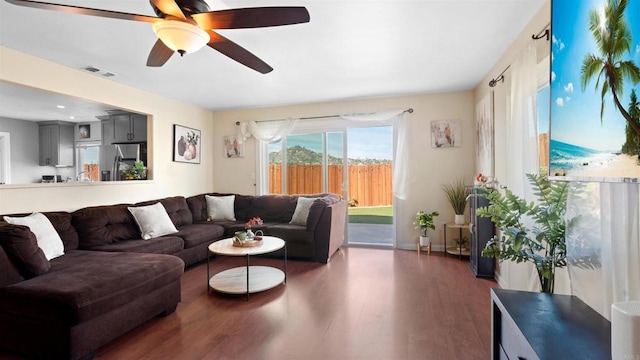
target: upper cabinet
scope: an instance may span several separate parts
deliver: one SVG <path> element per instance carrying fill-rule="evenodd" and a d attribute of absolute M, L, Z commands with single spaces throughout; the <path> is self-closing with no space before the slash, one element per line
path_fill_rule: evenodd
<path fill-rule="evenodd" d="M 49 166 L 70 167 L 74 166 L 74 128 L 72 124 L 59 123 L 55 124 L 44 123 L 39 126 L 39 164 L 42 166 Z"/>
<path fill-rule="evenodd" d="M 127 115 L 120 115 L 112 116 L 114 132 L 114 142 L 130 142 L 147 141 L 147 135 L 146 116 L 134 114 L 129 114 Z"/>
<path fill-rule="evenodd" d="M 99 117 L 102 121 L 102 131 L 103 145 L 125 142 L 143 142 L 147 140 L 147 117 L 144 115 L 129 113 L 120 113 L 112 115 Z"/>

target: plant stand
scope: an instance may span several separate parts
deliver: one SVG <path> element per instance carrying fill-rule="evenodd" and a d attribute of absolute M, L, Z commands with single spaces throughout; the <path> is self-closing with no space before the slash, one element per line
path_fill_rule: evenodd
<path fill-rule="evenodd" d="M 421 235 L 419 241 L 417 245 L 418 249 L 418 253 L 420 256 L 421 250 L 424 247 L 428 248 L 427 249 L 427 254 L 429 255 L 431 254 L 432 244 L 429 236 L 424 237 L 422 236 Z"/>

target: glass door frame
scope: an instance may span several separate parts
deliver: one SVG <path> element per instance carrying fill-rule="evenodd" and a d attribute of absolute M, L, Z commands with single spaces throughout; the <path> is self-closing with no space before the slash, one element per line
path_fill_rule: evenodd
<path fill-rule="evenodd" d="M 392 126 L 392 146 L 393 150 L 392 163 L 396 162 L 397 129 L 392 120 L 386 121 L 347 121 L 337 117 L 320 121 L 308 120 L 299 121 L 290 135 L 298 135 L 316 133 L 323 133 L 323 186 L 326 190 L 327 182 L 327 156 L 326 152 L 327 140 L 326 133 L 337 132 L 343 132 L 343 164 L 342 195 L 344 199 L 349 199 L 348 188 L 348 160 L 347 156 L 348 136 L 348 128 L 358 128 L 388 126 Z M 256 149 L 256 186 L 257 195 L 269 194 L 269 157 L 268 144 L 262 142 L 258 142 Z M 396 221 L 394 220 L 392 226 L 393 240 L 391 249 L 397 249 L 397 232 Z M 345 221 L 345 232 L 343 245 L 349 246 L 348 231 L 348 216 Z M 286 163 L 286 153 L 282 156 L 283 170 L 283 179 L 286 179 L 286 169 L 284 169 Z M 394 219 L 397 212 L 397 202 L 394 197 L 392 208 Z M 283 144 L 282 149 L 286 152 L 286 137 L 282 139 Z M 283 180 L 282 189 L 284 194 L 286 187 L 286 180 Z"/>

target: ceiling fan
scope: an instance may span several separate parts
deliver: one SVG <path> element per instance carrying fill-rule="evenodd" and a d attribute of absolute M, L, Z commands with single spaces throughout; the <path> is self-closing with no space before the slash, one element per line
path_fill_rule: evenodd
<path fill-rule="evenodd" d="M 310 17 L 306 7 L 264 7 L 246 8 L 212 11 L 204 0 L 150 0 L 151 5 L 158 17 L 106 10 L 28 0 L 5 0 L 15 5 L 79 14 L 151 23 L 158 38 L 147 59 L 147 67 L 161 67 L 176 51 L 182 56 L 186 53 L 193 53 L 206 45 L 234 60 L 263 74 L 269 73 L 273 68 L 247 50 L 212 30 L 223 29 L 239 29 L 289 25 L 310 22 Z"/>

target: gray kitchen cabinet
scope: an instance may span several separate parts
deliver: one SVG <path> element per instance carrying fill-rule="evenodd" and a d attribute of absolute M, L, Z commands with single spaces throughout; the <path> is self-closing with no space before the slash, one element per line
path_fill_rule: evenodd
<path fill-rule="evenodd" d="M 42 166 L 48 166 L 71 167 L 74 165 L 74 128 L 72 124 L 57 123 L 59 124 L 41 124 L 39 127 L 39 164 Z"/>
<path fill-rule="evenodd" d="M 113 123 L 109 117 L 106 117 L 106 119 L 103 118 L 101 121 L 101 133 L 102 145 L 109 145 L 116 140 L 115 139 L 113 128 Z"/>
<path fill-rule="evenodd" d="M 112 115 L 111 119 L 113 123 L 114 142 L 132 142 L 147 141 L 147 119 L 145 115 L 131 114 L 122 114 L 120 115 Z"/>

